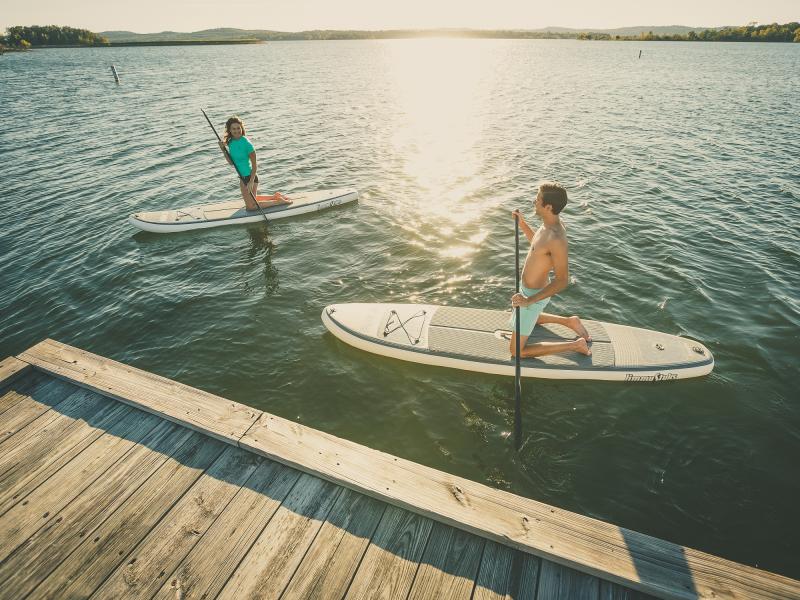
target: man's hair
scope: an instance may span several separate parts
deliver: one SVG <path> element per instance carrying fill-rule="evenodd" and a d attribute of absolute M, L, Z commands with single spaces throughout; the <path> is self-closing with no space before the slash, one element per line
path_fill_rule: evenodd
<path fill-rule="evenodd" d="M 554 182 L 542 182 L 539 186 L 539 190 L 542 194 L 542 203 L 551 207 L 553 214 L 558 215 L 566 205 L 568 201 L 566 189 L 558 183 Z"/>

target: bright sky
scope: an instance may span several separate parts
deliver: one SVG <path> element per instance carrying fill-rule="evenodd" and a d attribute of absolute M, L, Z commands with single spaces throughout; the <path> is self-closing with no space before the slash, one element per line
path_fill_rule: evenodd
<path fill-rule="evenodd" d="M 95 31 L 128 30 L 143 33 L 167 30 L 190 31 L 219 27 L 297 31 L 311 29 L 374 29 L 463 27 L 481 29 L 534 29 L 549 26 L 584 28 L 609 28 L 640 25 L 675 25 L 706 26 L 739 25 L 754 21 L 761 23 L 800 21 L 800 0 L 597 0 L 492 0 L 488 2 L 455 0 L 226 0 L 26 0 L 4 0 L 0 16 L 0 29 L 13 25 L 53 24 L 74 26 Z"/>

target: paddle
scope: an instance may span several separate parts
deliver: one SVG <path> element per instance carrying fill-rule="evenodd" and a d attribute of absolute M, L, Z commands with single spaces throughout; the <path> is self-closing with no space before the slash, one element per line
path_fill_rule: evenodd
<path fill-rule="evenodd" d="M 245 186 L 258 209 L 267 224 L 269 224 L 269 220 L 263 210 L 260 206 L 256 197 L 249 186 L 245 185 Z M 241 180 L 244 178 L 236 164 L 230 157 L 229 152 L 223 148 L 223 153 L 229 160 L 230 164 L 232 164 Z M 201 110 L 209 125 L 211 127 L 220 143 L 222 143 L 222 140 L 205 111 L 201 107 Z"/>
<path fill-rule="evenodd" d="M 521 399 L 521 372 L 520 355 L 521 351 L 520 340 L 520 307 L 516 305 L 515 310 L 516 349 L 515 354 L 515 426 L 514 430 L 515 448 L 518 452 L 521 446 L 522 428 Z M 520 293 L 519 249 L 519 216 L 515 213 L 515 285 L 516 293 Z"/>

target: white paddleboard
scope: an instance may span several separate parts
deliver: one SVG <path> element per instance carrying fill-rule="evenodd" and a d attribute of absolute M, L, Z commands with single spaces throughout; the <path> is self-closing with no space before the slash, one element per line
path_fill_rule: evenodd
<path fill-rule="evenodd" d="M 133 213 L 129 218 L 129 222 L 136 227 L 149 232 L 166 233 L 216 227 L 237 224 L 255 223 L 265 220 L 260 212 L 246 210 L 242 200 L 200 205 L 173 210 Z M 357 200 L 358 196 L 357 190 L 350 188 L 342 188 L 298 193 L 286 196 L 294 202 L 263 209 L 269 221 L 323 210 Z"/>
<path fill-rule="evenodd" d="M 515 376 L 515 364 L 509 349 L 509 312 L 417 304 L 348 303 L 330 305 L 322 311 L 322 320 L 328 330 L 341 340 L 365 351 L 407 361 L 492 374 Z M 571 352 L 521 360 L 521 375 L 525 377 L 643 382 L 659 382 L 702 376 L 711 372 L 714 365 L 713 354 L 702 344 L 690 339 L 644 329 L 590 320 L 582 320 L 592 338 L 592 356 Z M 548 324 L 537 326 L 527 342 L 575 340 L 576 334 L 566 327 Z"/>

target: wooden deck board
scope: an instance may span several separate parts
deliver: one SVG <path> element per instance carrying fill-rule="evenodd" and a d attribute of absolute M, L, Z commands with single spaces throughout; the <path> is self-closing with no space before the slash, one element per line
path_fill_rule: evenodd
<path fill-rule="evenodd" d="M 62 562 L 58 565 L 30 595 L 29 600 L 58 598 L 87 597 L 92 594 L 160 520 L 222 452 L 224 444 L 201 434 L 193 433 L 188 441 L 180 446 L 175 455 L 169 457 L 145 483 L 141 486 L 89 536 L 84 536 L 82 543 Z"/>
<path fill-rule="evenodd" d="M 141 443 L 134 448 L 109 470 L 103 478 L 85 490 L 61 511 L 52 515 L 46 525 L 29 538 L 5 561 L 0 566 L 0 585 L 14 590 L 22 598 L 39 584 L 87 538 L 91 538 L 96 528 L 110 515 L 175 452 L 190 439 L 192 434 L 190 430 L 162 420 Z M 126 406 L 125 410 L 134 410 Z"/>
<path fill-rule="evenodd" d="M 18 358 L 29 363 L 42 370 L 115 399 L 224 441 L 235 444 L 261 413 L 249 407 L 141 370 L 50 340 L 45 340 L 22 353 Z"/>
<path fill-rule="evenodd" d="M 771 599 L 800 598 L 800 582 L 726 560 L 482 485 L 355 444 L 272 415 L 263 414 L 226 400 L 47 339 L 17 358 L 73 383 L 127 403 L 278 462 L 392 505 L 382 516 L 382 524 L 397 507 L 414 513 L 424 524 L 427 518 L 459 529 L 539 558 L 522 562 L 512 554 L 512 574 L 518 565 L 541 565 L 539 576 L 545 590 L 562 585 L 564 575 L 546 560 L 619 585 L 624 588 L 599 588 L 597 592 L 617 593 L 626 588 L 662 598 L 688 599 L 698 597 Z M 402 581 L 410 585 L 403 562 L 390 566 L 374 541 L 384 535 L 379 524 L 347 591 L 352 596 L 377 594 L 378 577 L 367 572 L 374 567 L 390 575 L 379 583 Z M 0 519 L 0 536 L 8 535 Z M 24 384 L 29 374 L 10 385 Z M 233 577 L 247 577 L 237 570 Z M 482 567 L 478 573 L 479 584 L 484 571 Z M 301 560 L 298 551 L 291 560 Z M 283 575 L 292 576 L 286 568 Z"/>
<path fill-rule="evenodd" d="M 300 476 L 300 472 L 271 461 L 263 460 L 251 478 L 241 489 L 219 517 L 172 574 L 168 576 L 160 590 L 154 598 L 161 600 L 198 600 L 216 597 L 231 575 L 280 506 Z"/>
<path fill-rule="evenodd" d="M 548 505 L 445 473 L 347 441 L 276 416 L 265 413 L 241 440 L 240 445 L 264 456 L 468 532 L 652 595 L 683 600 L 691 600 L 698 595 L 709 597 L 778 599 L 800 595 L 800 583 L 789 579 Z"/>
<path fill-rule="evenodd" d="M 286 600 L 342 598 L 346 591 L 386 508 L 386 504 L 344 488 L 312 545 L 280 599 Z"/>
<path fill-rule="evenodd" d="M 28 374 L 31 368 L 29 364 L 12 356 L 4 359 L 0 362 L 0 396 L 4 392 L 5 388 L 16 379 Z"/>
<path fill-rule="evenodd" d="M 8 410 L 27 397 L 37 387 L 46 383 L 52 378 L 45 374 L 29 371 L 27 376 L 16 378 L 3 388 L 0 397 L 0 418 Z"/>
<path fill-rule="evenodd" d="M 600 589 L 599 600 L 656 600 L 655 597 L 632 590 L 604 580 L 600 580 Z"/>
<path fill-rule="evenodd" d="M 79 389 L 54 410 L 48 411 L 11 438 L 0 444 L 0 514 L 5 512 L 83 450 L 104 433 L 106 429 L 134 409 L 116 402 L 111 401 L 87 390 Z"/>
<path fill-rule="evenodd" d="M 539 571 L 540 559 L 531 555 L 521 552 L 491 541 L 487 541 L 484 551 L 473 594 L 473 600 L 518 600 L 535 598 Z"/>
<path fill-rule="evenodd" d="M 486 540 L 446 525 L 435 523 L 409 594 L 409 600 L 423 600 L 433 598 L 441 600 L 470 600 Z"/>
<path fill-rule="evenodd" d="M 143 413 L 131 413 L 113 425 L 90 445 L 28 495 L 22 502 L 16 504 L 0 517 L 0 561 L 6 559 L 12 551 L 45 525 L 49 516 L 61 510 L 128 452 L 159 423 L 159 418 Z"/>
<path fill-rule="evenodd" d="M 337 497 L 341 489 L 323 480 L 303 474 L 299 479 L 279 509 L 262 532 L 218 596 L 218 600 L 237 600 L 246 598 L 264 600 L 279 598 L 310 546 Z"/>
<path fill-rule="evenodd" d="M 541 565 L 538 588 L 537 600 L 558 600 L 566 597 L 572 600 L 598 600 L 600 588 L 599 589 L 600 580 L 596 577 L 589 575 L 550 561 L 544 560 Z"/>
<path fill-rule="evenodd" d="M 30 388 L 19 387 L 22 391 L 17 391 L 16 382 L 11 385 L 4 397 L 11 398 L 6 404 L 7 409 L 2 414 L 2 428 L 0 428 L 0 444 L 16 434 L 30 423 L 62 401 L 77 390 L 75 386 L 51 379 L 45 379 Z"/>
<path fill-rule="evenodd" d="M 391 600 L 407 597 L 418 569 L 433 524 L 431 520 L 398 508 L 391 506 L 386 509 L 370 544 L 357 570 L 345 597 L 352 600 L 359 599 L 380 599 Z"/>
<path fill-rule="evenodd" d="M 160 589 L 168 577 L 195 546 L 256 469 L 261 461 L 255 456 L 230 445 L 127 557 L 125 563 L 112 572 L 102 585 L 93 595 L 92 599 L 150 598 Z"/>

